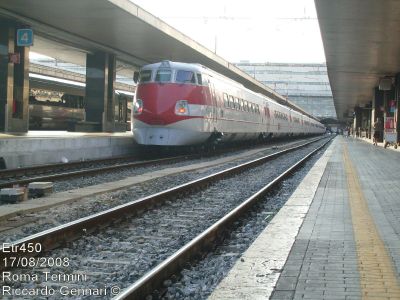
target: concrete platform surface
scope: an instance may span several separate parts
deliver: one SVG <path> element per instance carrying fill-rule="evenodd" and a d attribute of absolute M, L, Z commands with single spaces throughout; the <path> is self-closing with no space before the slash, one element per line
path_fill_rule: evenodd
<path fill-rule="evenodd" d="M 360 140 L 338 136 L 334 141 L 322 158 L 318 161 L 285 205 L 242 257 L 218 286 L 209 299 L 386 299 L 400 299 L 400 154 L 396 151 L 391 151 L 365 143 Z"/>
<path fill-rule="evenodd" d="M 373 144 L 373 140 L 372 139 L 364 138 L 358 137 L 360 138 L 354 137 L 350 137 L 348 138 L 352 138 L 371 144 Z M 400 147 L 396 147 L 398 148 L 396 150 L 393 145 L 388 145 L 386 149 L 389 150 L 397 152 L 400 152 Z M 384 144 L 382 141 L 381 143 L 377 143 L 376 147 L 380 147 L 384 148 Z"/>
<path fill-rule="evenodd" d="M 44 164 L 59 163 L 66 159 L 69 161 L 77 161 L 85 159 L 96 159 L 116 156 L 127 155 L 133 152 L 134 144 L 132 133 L 86 133 L 55 131 L 31 131 L 25 134 L 0 134 L 0 157 L 4 158 L 6 165 L 8 169 L 12 168 L 25 167 Z"/>

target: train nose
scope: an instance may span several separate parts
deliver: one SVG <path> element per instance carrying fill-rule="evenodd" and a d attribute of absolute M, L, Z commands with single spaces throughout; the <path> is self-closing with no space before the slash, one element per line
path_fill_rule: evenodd
<path fill-rule="evenodd" d="M 159 115 L 155 113 L 149 113 L 149 118 L 151 118 L 151 121 L 152 125 L 166 125 L 167 123 L 165 119 L 166 118 L 164 118 Z"/>
<path fill-rule="evenodd" d="M 175 114 L 175 110 L 176 102 L 180 99 L 187 99 L 182 97 L 182 93 L 178 93 L 172 85 L 165 84 L 161 85 L 154 83 L 150 83 L 142 86 L 139 85 L 137 93 L 137 99 L 141 99 L 143 102 L 143 113 L 137 118 L 150 125 L 165 126 L 177 121 L 177 115 Z"/>
<path fill-rule="evenodd" d="M 174 107 L 174 103 L 173 103 L 167 99 L 159 99 L 155 98 L 151 99 L 147 98 L 143 100 L 143 116 L 148 120 L 150 124 L 155 125 L 167 125 L 172 121 L 173 117 Z"/>
<path fill-rule="evenodd" d="M 165 125 L 166 119 L 165 121 L 165 117 L 169 109 L 169 108 L 166 104 L 161 101 L 157 99 L 152 99 L 145 102 L 144 107 L 145 111 L 152 120 L 155 125 Z"/>

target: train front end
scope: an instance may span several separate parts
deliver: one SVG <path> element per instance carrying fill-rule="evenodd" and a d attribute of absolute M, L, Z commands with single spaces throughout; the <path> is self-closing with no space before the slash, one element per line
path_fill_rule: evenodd
<path fill-rule="evenodd" d="M 205 88 L 201 83 L 201 74 L 190 64 L 165 62 L 150 65 L 143 67 L 140 73 L 140 77 L 134 100 L 132 128 L 134 138 L 137 143 L 141 145 L 174 146 L 182 146 L 198 144 L 207 140 L 210 135 L 205 126 L 204 121 L 205 112 L 203 111 L 205 98 L 207 92 Z"/>

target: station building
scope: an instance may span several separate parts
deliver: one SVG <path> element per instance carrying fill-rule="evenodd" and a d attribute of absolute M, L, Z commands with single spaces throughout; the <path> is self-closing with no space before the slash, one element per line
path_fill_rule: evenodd
<path fill-rule="evenodd" d="M 329 82 L 326 64 L 311 63 L 307 64 L 279 63 L 260 63 L 240 62 L 235 65 L 267 86 L 271 88 L 280 94 L 287 97 L 291 101 L 312 115 L 320 119 L 331 118 L 336 118 L 336 112 L 334 107 L 333 98 Z"/>

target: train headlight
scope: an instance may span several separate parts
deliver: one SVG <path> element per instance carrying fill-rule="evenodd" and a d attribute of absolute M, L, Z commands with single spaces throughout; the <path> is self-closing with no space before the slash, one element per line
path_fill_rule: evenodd
<path fill-rule="evenodd" d="M 143 101 L 140 99 L 136 99 L 136 100 L 133 105 L 133 111 L 134 115 L 140 115 L 143 111 Z"/>
<path fill-rule="evenodd" d="M 188 101 L 184 100 L 180 100 L 176 102 L 175 111 L 176 114 L 179 115 L 189 115 L 189 110 Z"/>

